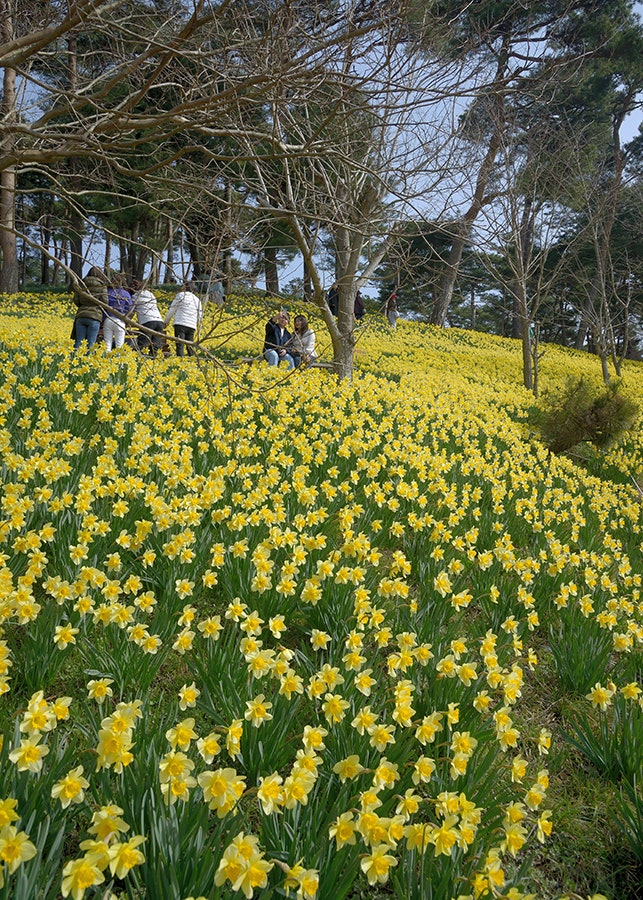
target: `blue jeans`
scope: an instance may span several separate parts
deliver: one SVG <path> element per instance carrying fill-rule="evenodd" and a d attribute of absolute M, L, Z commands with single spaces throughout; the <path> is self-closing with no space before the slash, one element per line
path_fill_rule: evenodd
<path fill-rule="evenodd" d="M 88 348 L 95 344 L 101 323 L 97 320 L 91 318 L 81 317 L 75 318 L 75 341 L 74 350 L 78 350 L 83 340 L 87 340 Z"/>
<path fill-rule="evenodd" d="M 288 369 L 292 369 L 295 365 L 293 357 L 287 353 L 282 357 L 280 357 L 277 351 L 272 349 L 269 349 L 264 352 L 264 357 L 270 366 L 278 366 L 281 361 L 286 361 Z"/>

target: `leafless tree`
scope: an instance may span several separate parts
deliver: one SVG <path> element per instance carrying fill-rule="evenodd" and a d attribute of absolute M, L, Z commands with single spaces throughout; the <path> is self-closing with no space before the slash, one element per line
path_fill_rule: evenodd
<path fill-rule="evenodd" d="M 454 193 L 456 211 L 444 225 L 444 230 L 450 241 L 450 249 L 444 261 L 443 274 L 431 317 L 432 322 L 443 326 L 450 305 L 464 248 L 472 241 L 475 224 L 484 209 L 495 200 L 494 172 L 514 110 L 524 92 L 533 93 L 541 85 L 545 88 L 553 78 L 562 79 L 582 63 L 584 51 L 575 38 L 577 27 L 601 5 L 600 0 L 567 0 L 525 3 L 520 0 L 475 3 L 453 0 L 442 5 L 450 16 L 451 31 L 445 42 L 454 54 L 468 64 L 470 74 L 465 95 L 470 98 L 460 118 L 460 152 L 469 157 L 459 170 L 463 172 L 458 191 Z M 427 13 L 423 26 L 430 44 L 432 33 L 432 17 Z"/>
<path fill-rule="evenodd" d="M 220 206 L 229 204 L 221 185 L 241 181 L 236 203 L 252 208 L 256 227 L 268 226 L 271 220 L 287 224 L 300 251 L 312 286 L 312 299 L 319 308 L 330 336 L 336 370 L 342 377 L 351 376 L 356 335 L 353 311 L 356 291 L 371 277 L 395 236 L 398 224 L 411 214 L 444 207 L 440 184 L 445 178 L 449 143 L 453 136 L 454 110 L 466 76 L 460 63 L 448 64 L 437 54 L 431 61 L 402 42 L 406 19 L 391 7 L 366 27 L 348 19 L 335 29 L 336 41 L 312 52 L 310 37 L 302 34 L 300 23 L 283 18 L 272 28 L 270 60 L 276 71 L 255 103 L 241 103 L 235 119 L 227 123 L 225 145 L 218 130 L 202 128 L 201 164 L 182 159 L 182 187 L 193 208 L 221 219 Z M 319 261 L 321 239 L 330 235 L 340 302 L 336 318 L 327 305 L 325 276 Z M 289 78 L 276 78 L 288 60 L 299 58 L 305 46 L 305 61 L 299 70 L 290 70 Z"/>
<path fill-rule="evenodd" d="M 494 175 L 495 200 L 484 211 L 480 229 L 494 253 L 481 256 L 481 260 L 512 302 L 512 336 L 521 340 L 523 381 L 526 388 L 538 393 L 538 365 L 542 349 L 539 345 L 539 313 L 542 305 L 550 296 L 563 271 L 574 259 L 584 239 L 583 228 L 571 231 L 570 224 L 576 217 L 583 176 L 584 151 L 587 139 L 573 124 L 538 102 L 530 109 L 517 111 L 506 124 Z M 501 268 L 494 263 L 498 259 L 502 261 Z M 554 258 L 554 247 L 559 251 Z"/>
<path fill-rule="evenodd" d="M 538 56 L 539 37 L 520 55 L 521 40 L 536 27 L 524 18 L 524 4 L 507 2 L 507 17 L 485 35 L 481 32 L 458 53 L 452 49 L 461 16 L 469 15 L 467 3 L 419 4 L 404 0 L 351 0 L 342 4 L 297 0 L 195 0 L 116 2 L 105 0 L 0 0 L 5 22 L 0 53 L 4 66 L 0 215 L 4 288 L 13 280 L 15 172 L 40 174 L 80 223 L 98 197 L 108 198 L 132 212 L 152 210 L 156 221 L 148 249 L 133 230 L 131 240 L 156 255 L 156 271 L 176 232 L 186 237 L 204 269 L 231 267 L 233 242 L 252 240 L 252 228 L 285 221 L 304 260 L 313 296 L 329 332 L 337 373 L 351 375 L 356 336 L 353 314 L 354 293 L 370 278 L 396 234 L 397 223 L 412 216 L 444 222 L 466 176 L 467 154 L 457 155 L 470 140 L 458 142 L 458 116 L 473 98 L 485 108 L 492 132 L 477 173 L 471 210 L 461 217 L 444 276 L 455 273 L 473 222 L 488 199 L 492 167 L 502 144 L 506 99 Z M 328 307 L 319 251 L 322 236 L 331 236 L 339 286 L 339 311 L 336 319 Z M 30 29 L 15 28 L 16 9 L 29 14 Z M 439 305 L 443 309 L 453 288 L 444 283 Z M 423 19 L 420 40 L 413 18 L 421 6 Z"/>

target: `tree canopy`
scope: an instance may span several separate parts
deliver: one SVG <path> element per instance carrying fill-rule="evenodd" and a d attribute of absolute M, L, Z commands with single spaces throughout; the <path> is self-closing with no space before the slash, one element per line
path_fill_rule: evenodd
<path fill-rule="evenodd" d="M 642 28 L 630 0 L 461 1 L 457 0 L 316 0 L 304 3 L 297 0 L 59 0 L 0 0 L 3 77 L 0 174 L 0 289 L 11 292 L 26 282 L 81 278 L 89 235 L 99 236 L 108 266 L 117 252 L 119 269 L 136 278 L 184 277 L 187 262 L 198 279 L 231 274 L 249 259 L 249 275 L 262 265 L 269 293 L 279 294 L 279 259 L 300 255 L 306 296 L 321 308 L 341 371 L 350 373 L 354 343 L 353 299 L 373 277 L 395 282 L 401 304 L 439 324 L 461 320 L 451 312 L 466 299 L 473 323 L 489 321 L 475 312 L 493 296 L 509 298 L 511 333 L 526 340 L 541 308 L 586 267 L 590 248 L 596 271 L 591 285 L 566 292 L 576 345 L 607 348 L 605 336 L 622 326 L 612 317 L 627 292 L 627 335 L 618 340 L 631 348 L 636 340 L 638 244 L 635 240 L 626 255 L 617 251 L 621 211 L 640 185 L 640 139 L 625 141 L 623 126 L 640 107 Z M 326 290 L 333 279 L 339 283 L 339 315 L 335 319 L 325 303 Z M 475 256 L 496 283 L 466 275 Z M 565 244 L 564 264 L 552 269 L 552 259 Z M 181 247 L 181 272 L 174 272 L 177 246 Z M 335 271 L 327 271 L 329 246 Z"/>

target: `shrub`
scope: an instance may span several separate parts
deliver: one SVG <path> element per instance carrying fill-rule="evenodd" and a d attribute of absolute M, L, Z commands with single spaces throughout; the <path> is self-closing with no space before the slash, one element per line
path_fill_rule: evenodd
<path fill-rule="evenodd" d="M 638 415 L 638 404 L 621 394 L 619 382 L 615 382 L 599 393 L 584 377 L 577 380 L 569 379 L 562 392 L 545 395 L 541 405 L 532 412 L 532 422 L 539 430 L 543 441 L 553 453 L 562 453 L 583 442 L 589 442 L 601 449 L 608 447 L 619 439 L 628 430 L 633 427 Z"/>

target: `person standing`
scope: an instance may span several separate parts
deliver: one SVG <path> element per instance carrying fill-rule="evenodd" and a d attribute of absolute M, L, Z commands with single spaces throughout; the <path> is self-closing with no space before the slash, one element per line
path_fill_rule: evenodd
<path fill-rule="evenodd" d="M 201 321 L 203 313 L 201 299 L 194 293 L 195 287 L 193 282 L 187 281 L 182 286 L 182 290 L 174 297 L 164 321 L 166 327 L 174 318 L 174 334 L 177 339 L 176 352 L 178 356 L 184 356 L 186 345 L 182 341 L 194 342 L 196 331 Z M 190 342 L 187 346 L 188 355 L 192 356 L 196 355 L 194 348 Z"/>
<path fill-rule="evenodd" d="M 339 301 L 339 288 L 338 283 L 336 280 L 327 293 L 326 301 L 331 313 L 334 317 L 338 317 Z"/>
<path fill-rule="evenodd" d="M 354 314 L 356 321 L 360 321 L 364 317 L 365 313 L 365 305 L 361 293 L 358 289 L 355 295 L 354 306 Z"/>
<path fill-rule="evenodd" d="M 386 305 L 385 313 L 389 327 L 396 328 L 398 316 L 398 312 L 395 293 L 392 293 L 389 298 Z"/>
<path fill-rule="evenodd" d="M 127 316 L 131 313 L 133 305 L 131 294 L 125 287 L 125 278 L 121 275 L 115 275 L 107 291 L 108 307 L 103 324 L 103 334 L 106 351 L 110 352 L 114 345 L 117 349 L 122 347 L 125 341 L 126 333 L 126 324 L 122 316 Z"/>
<path fill-rule="evenodd" d="M 294 358 L 290 351 L 292 336 L 287 327 L 289 323 L 289 316 L 286 310 L 282 310 L 267 322 L 265 328 L 265 338 L 262 354 L 270 366 L 278 366 L 283 360 L 289 369 L 294 368 L 295 364 Z"/>
<path fill-rule="evenodd" d="M 156 333 L 151 335 L 141 332 L 138 337 L 138 346 L 140 350 L 147 348 L 150 355 L 154 357 L 163 345 L 164 322 L 158 308 L 157 301 L 152 291 L 145 289 L 143 283 L 139 280 L 133 280 L 133 286 L 136 292 L 133 298 L 134 307 L 139 325 L 140 325 Z"/>
<path fill-rule="evenodd" d="M 215 305 L 219 306 L 223 306 L 225 302 L 225 293 L 223 283 L 219 274 L 215 273 L 213 281 L 210 288 L 210 295 Z"/>
<path fill-rule="evenodd" d="M 84 287 L 74 289 L 74 302 L 78 308 L 74 321 L 72 336 L 74 340 L 74 352 L 78 351 L 83 341 L 87 341 L 88 349 L 95 344 L 103 317 L 103 311 L 108 301 L 105 278 L 101 270 L 96 267 L 91 267 L 84 280 Z"/>

